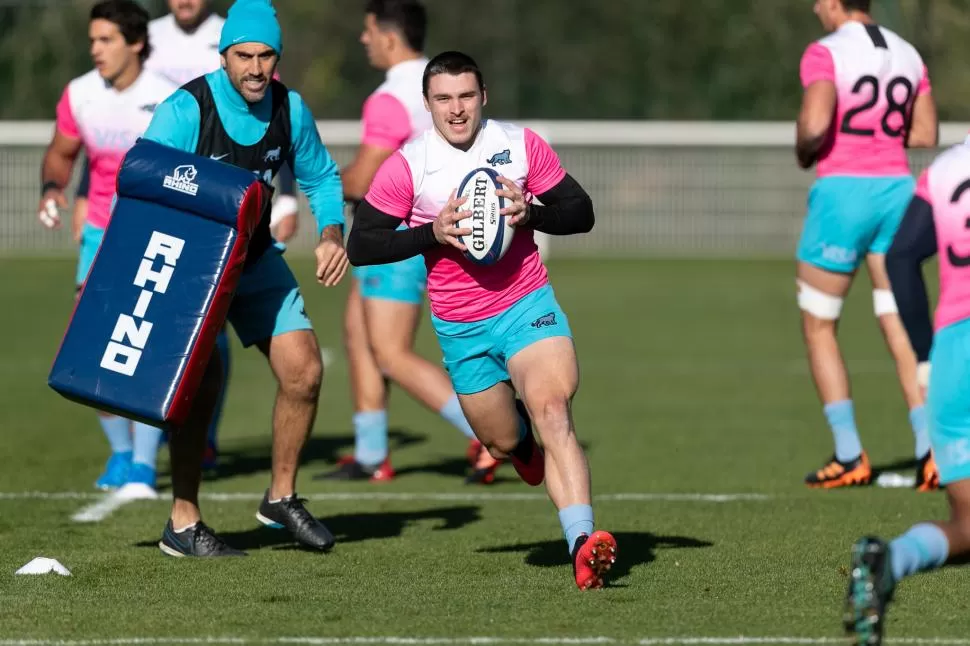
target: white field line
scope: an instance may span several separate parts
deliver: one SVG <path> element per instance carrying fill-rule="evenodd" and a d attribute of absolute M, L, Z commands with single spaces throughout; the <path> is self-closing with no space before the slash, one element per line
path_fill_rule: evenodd
<path fill-rule="evenodd" d="M 847 643 L 845 638 L 825 637 L 770 636 L 703 637 L 699 636 L 628 638 L 590 637 L 549 637 L 527 638 L 483 637 L 292 637 L 267 638 L 213 637 L 155 637 L 97 638 L 82 640 L 35 639 L 0 639 L 0 646 L 152 646 L 164 644 L 198 645 L 243 644 L 328 646 L 501 646 L 519 644 L 550 646 L 586 646 L 609 645 L 649 646 L 738 646 L 779 644 L 788 645 L 818 645 Z M 916 646 L 970 646 L 970 638 L 930 638 L 903 637 L 885 639 L 886 643 Z"/>
<path fill-rule="evenodd" d="M 476 493 L 418 492 L 347 492 L 343 493 L 320 493 L 300 494 L 304 498 L 313 501 L 416 501 L 422 502 L 479 501 L 548 501 L 546 493 L 494 493 L 480 492 Z M 594 502 L 664 502 L 698 502 L 723 503 L 772 500 L 778 496 L 753 493 L 667 493 L 634 492 L 594 495 Z M 20 492 L 0 492 L 0 501 L 7 500 L 102 500 L 112 495 L 93 492 L 65 491 L 59 492 L 24 491 Z M 236 501 L 258 501 L 262 499 L 263 492 L 209 492 L 200 494 L 200 499 L 219 502 Z M 168 501 L 167 495 L 163 494 L 157 500 Z"/>

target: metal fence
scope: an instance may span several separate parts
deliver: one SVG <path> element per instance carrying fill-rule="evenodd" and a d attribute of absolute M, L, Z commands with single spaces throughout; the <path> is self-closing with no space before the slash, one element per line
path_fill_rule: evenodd
<path fill-rule="evenodd" d="M 797 169 L 792 150 L 795 129 L 791 123 L 524 122 L 552 142 L 568 171 L 588 189 L 596 205 L 597 225 L 589 235 L 551 239 L 552 256 L 741 256 L 786 257 L 793 253 L 804 212 L 805 198 L 814 174 Z M 48 232 L 36 220 L 41 158 L 54 126 L 48 122 L 0 122 L 0 255 L 66 254 L 74 251 L 69 231 Z M 360 138 L 358 122 L 319 122 L 319 132 L 339 165 L 350 162 Z M 300 234 L 290 245 L 292 253 L 305 253 L 313 247 L 315 226 L 303 199 Z M 941 129 L 942 147 L 962 141 L 970 129 L 970 124 L 945 124 Z M 914 174 L 931 161 L 936 151 L 910 151 Z"/>

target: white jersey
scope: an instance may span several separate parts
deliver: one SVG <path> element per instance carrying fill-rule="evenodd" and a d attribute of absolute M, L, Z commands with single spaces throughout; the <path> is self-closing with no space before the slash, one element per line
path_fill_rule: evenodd
<path fill-rule="evenodd" d="M 125 154 L 144 133 L 150 123 L 156 106 L 163 101 L 177 88 L 166 79 L 150 71 L 143 71 L 131 86 L 120 92 L 108 85 L 97 71 L 92 71 L 74 79 L 67 85 L 57 106 L 56 129 L 66 136 L 82 140 L 90 165 L 90 179 L 88 221 L 101 229 L 107 224 L 118 171 Z"/>
<path fill-rule="evenodd" d="M 362 143 L 391 150 L 397 150 L 406 143 L 413 140 L 432 127 L 431 115 L 424 105 L 422 86 L 423 73 L 428 61 L 424 57 L 399 63 L 387 70 L 385 81 L 368 97 L 363 106 L 362 121 L 363 128 Z"/>
<path fill-rule="evenodd" d="M 198 77 L 217 70 L 220 66 L 219 43 L 222 29 L 225 19 L 215 14 L 209 15 L 193 33 L 186 33 L 178 26 L 173 15 L 169 14 L 149 22 L 149 41 L 153 50 L 146 63 L 146 67 L 167 78 L 176 85 L 180 86 Z"/>

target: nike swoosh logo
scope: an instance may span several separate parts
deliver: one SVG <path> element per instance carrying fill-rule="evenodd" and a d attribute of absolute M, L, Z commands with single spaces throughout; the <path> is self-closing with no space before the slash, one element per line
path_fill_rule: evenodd
<path fill-rule="evenodd" d="M 210 155 L 210 159 L 218 161 L 228 156 L 228 154 L 224 154 L 218 156 L 214 155 Z"/>

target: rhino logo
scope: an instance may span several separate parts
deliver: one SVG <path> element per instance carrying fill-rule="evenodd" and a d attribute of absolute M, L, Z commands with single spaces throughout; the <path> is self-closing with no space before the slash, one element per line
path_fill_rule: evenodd
<path fill-rule="evenodd" d="M 178 166 L 173 170 L 171 175 L 164 176 L 163 187 L 192 196 L 196 195 L 199 189 L 199 185 L 195 182 L 198 172 L 194 165 L 188 164 Z"/>
<path fill-rule="evenodd" d="M 270 150 L 265 154 L 264 159 L 265 162 L 275 162 L 280 160 L 281 152 L 281 147 L 277 147 L 277 148 Z"/>
<path fill-rule="evenodd" d="M 555 312 L 551 312 L 547 314 L 540 317 L 531 323 L 531 326 L 537 329 L 544 327 L 554 326 L 557 324 Z"/>
<path fill-rule="evenodd" d="M 506 149 L 498 153 L 495 153 L 493 156 L 486 160 L 488 164 L 492 165 L 493 167 L 497 165 L 511 164 L 510 153 L 510 149 Z"/>

